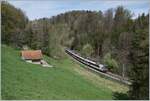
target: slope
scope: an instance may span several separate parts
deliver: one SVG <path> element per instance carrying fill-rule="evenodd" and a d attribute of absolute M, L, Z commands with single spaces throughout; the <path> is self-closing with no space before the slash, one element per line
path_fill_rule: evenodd
<path fill-rule="evenodd" d="M 81 66 L 72 61 L 68 58 L 61 60 L 55 60 L 49 57 L 45 56 L 44 57 L 47 61 L 47 62 L 51 64 L 55 67 L 53 68 L 44 68 L 39 65 L 32 64 L 24 62 L 20 57 L 20 51 L 8 46 L 4 45 L 2 45 L 2 66 L 1 70 L 2 74 L 2 85 L 1 83 L 2 91 L 2 99 L 30 99 L 28 100 L 37 99 L 41 99 L 39 100 L 46 99 L 114 99 L 113 91 L 117 91 L 126 92 L 128 87 L 124 87 L 124 86 L 105 79 L 101 78 L 96 75 L 84 70 Z M 105 83 L 102 81 L 105 80 Z"/>

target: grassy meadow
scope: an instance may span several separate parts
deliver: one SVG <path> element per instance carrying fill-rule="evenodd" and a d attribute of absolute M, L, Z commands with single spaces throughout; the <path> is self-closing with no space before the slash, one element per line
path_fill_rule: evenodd
<path fill-rule="evenodd" d="M 126 99 L 126 95 L 125 95 L 129 88 L 116 82 L 111 81 L 101 77 L 87 70 L 80 65 L 76 62 L 72 60 L 69 56 L 61 60 L 56 60 L 52 58 L 45 56 L 44 57 L 45 60 L 50 64 L 54 66 L 53 68 L 45 68 L 39 65 L 33 64 L 28 63 L 22 60 L 20 56 L 20 50 L 17 50 L 11 47 L 4 45 L 3 44 L 1 48 L 2 50 L 2 59 L 1 63 L 2 63 L 1 69 L 2 75 L 1 73 L 2 81 L 1 85 L 2 89 L 2 99 L 21 99 L 31 100 L 34 99 L 44 100 L 57 99 L 64 99 L 62 100 L 70 99 L 79 100 L 77 99 L 85 100 L 94 99 L 92 100 L 101 99 Z"/>

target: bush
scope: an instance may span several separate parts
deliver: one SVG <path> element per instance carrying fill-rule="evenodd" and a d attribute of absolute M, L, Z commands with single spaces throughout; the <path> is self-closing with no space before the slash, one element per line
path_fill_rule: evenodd
<path fill-rule="evenodd" d="M 114 69 L 119 67 L 117 61 L 114 59 L 112 57 L 110 53 L 107 53 L 104 57 L 104 62 L 108 67 L 110 69 Z"/>
<path fill-rule="evenodd" d="M 85 44 L 82 49 L 82 54 L 88 57 L 92 55 L 93 51 L 94 51 L 92 46 L 89 44 Z"/>

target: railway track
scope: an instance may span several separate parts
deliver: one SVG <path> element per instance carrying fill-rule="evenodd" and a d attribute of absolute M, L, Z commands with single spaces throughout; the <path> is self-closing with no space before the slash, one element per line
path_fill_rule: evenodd
<path fill-rule="evenodd" d="M 124 78 L 118 75 L 114 74 L 110 72 L 103 72 L 99 70 L 97 65 L 94 65 L 86 61 L 83 61 L 86 59 L 80 56 L 80 58 L 78 58 L 79 56 L 78 57 L 76 56 L 77 54 L 72 51 L 68 49 L 66 49 L 66 53 L 70 55 L 74 60 L 78 61 L 78 63 L 83 64 L 87 66 L 86 69 L 87 69 L 100 75 L 107 78 L 118 82 L 126 85 L 131 85 L 131 82 L 126 78 Z"/>

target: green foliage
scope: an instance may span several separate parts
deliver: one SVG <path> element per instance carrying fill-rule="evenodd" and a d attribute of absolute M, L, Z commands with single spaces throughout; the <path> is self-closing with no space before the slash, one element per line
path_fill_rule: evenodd
<path fill-rule="evenodd" d="M 115 43 L 113 44 L 117 46 L 119 35 L 120 37 L 120 33 L 127 31 L 128 31 L 128 27 L 130 27 L 126 25 L 129 25 L 130 22 L 129 22 L 132 16 L 130 11 L 126 9 L 122 6 L 118 6 L 116 9 L 114 20 L 114 22 L 113 31 L 112 29 L 113 34 L 111 35 L 112 39 L 112 42 Z"/>
<path fill-rule="evenodd" d="M 117 61 L 114 59 L 112 57 L 110 53 L 107 53 L 104 57 L 104 62 L 108 67 L 110 69 L 115 69 L 119 67 Z"/>
<path fill-rule="evenodd" d="M 130 72 L 131 72 L 130 75 L 131 80 L 133 81 L 131 87 L 130 85 L 130 90 L 129 92 L 130 98 L 134 99 L 138 100 L 136 99 L 144 100 L 149 99 L 149 44 L 148 25 L 149 25 L 148 23 L 149 19 L 148 21 L 149 16 L 148 15 L 146 16 L 142 15 L 141 17 L 140 15 L 136 21 L 137 22 L 134 27 L 136 28 L 135 31 L 134 36 L 132 42 L 132 50 L 130 54 L 130 59 L 132 64 L 132 68 Z"/>
<path fill-rule="evenodd" d="M 82 49 L 82 51 L 83 55 L 84 55 L 88 57 L 90 57 L 94 51 L 91 45 L 89 44 L 85 44 Z"/>
<path fill-rule="evenodd" d="M 69 29 L 67 25 L 65 24 L 58 24 L 56 25 L 52 25 L 51 29 L 48 31 L 49 37 L 48 36 L 49 44 L 48 42 L 49 52 L 50 56 L 60 58 L 64 57 L 64 54 L 62 50 L 63 49 L 62 46 L 70 46 L 71 42 L 68 38 L 69 38 Z"/>
<path fill-rule="evenodd" d="M 20 46 L 17 44 L 22 44 L 24 43 L 26 38 L 25 38 L 23 33 L 22 33 L 25 27 L 27 22 L 28 22 L 28 19 L 27 18 L 21 10 L 16 8 L 8 3 L 9 2 L 3 1 L 1 3 L 1 8 L 2 24 L 2 43 L 11 44 L 15 45 L 16 46 Z"/>

